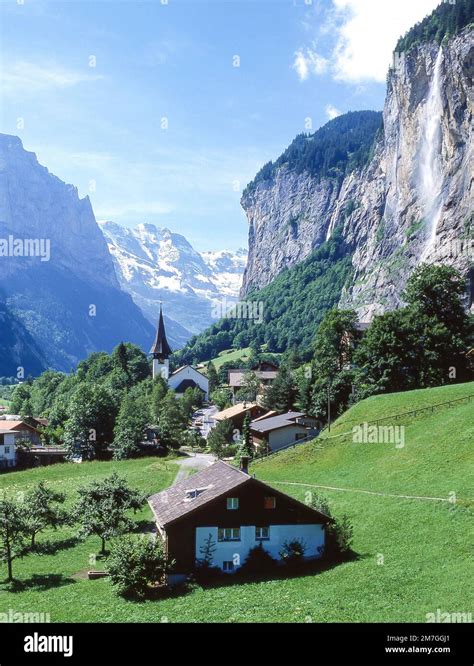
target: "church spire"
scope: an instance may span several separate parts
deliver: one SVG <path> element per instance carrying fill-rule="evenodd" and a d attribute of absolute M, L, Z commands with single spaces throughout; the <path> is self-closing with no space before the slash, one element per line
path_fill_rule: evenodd
<path fill-rule="evenodd" d="M 150 352 L 155 358 L 162 359 L 166 359 L 173 353 L 167 341 L 163 317 L 162 310 L 162 306 L 160 302 L 160 312 L 156 336 Z"/>

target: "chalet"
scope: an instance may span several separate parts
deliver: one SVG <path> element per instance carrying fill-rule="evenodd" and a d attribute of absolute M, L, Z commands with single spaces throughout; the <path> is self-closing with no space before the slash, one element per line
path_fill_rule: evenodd
<path fill-rule="evenodd" d="M 17 435 L 14 431 L 2 430 L 0 425 L 0 469 L 16 466 L 17 461 L 16 444 Z"/>
<path fill-rule="evenodd" d="M 176 561 L 175 574 L 187 574 L 196 568 L 203 555 L 202 550 L 210 537 L 214 549 L 212 565 L 231 574 L 244 563 L 249 551 L 260 544 L 278 561 L 285 541 L 298 540 L 306 545 L 305 557 L 312 559 L 320 557 L 325 546 L 325 525 L 332 520 L 327 516 L 258 480 L 248 474 L 247 460 L 243 458 L 240 470 L 220 461 L 196 474 L 181 481 L 166 490 L 151 496 L 148 501 L 154 515 L 158 531 L 164 541 L 167 555 Z"/>
<path fill-rule="evenodd" d="M 248 370 L 250 369 L 230 369 L 228 372 L 228 384 L 234 396 L 244 383 L 245 376 L 250 372 L 254 373 L 260 382 L 261 391 L 263 392 L 265 388 L 273 383 L 277 376 L 279 371 L 277 367 L 269 364 L 265 364 L 266 369 Z"/>
<path fill-rule="evenodd" d="M 155 339 L 150 350 L 152 357 L 152 368 L 153 378 L 162 377 L 167 383 L 170 388 L 174 390 L 177 396 L 182 396 L 187 388 L 197 388 L 202 392 L 204 401 L 209 400 L 209 382 L 207 377 L 189 365 L 182 366 L 170 374 L 169 367 L 169 358 L 173 352 L 167 340 L 162 310 L 161 304 L 158 324 Z"/>
<path fill-rule="evenodd" d="M 233 428 L 241 431 L 246 414 L 249 414 L 251 419 L 254 419 L 260 416 L 264 411 L 257 403 L 249 402 L 239 403 L 221 411 L 215 414 L 213 417 L 217 422 L 228 420 L 232 421 Z"/>
<path fill-rule="evenodd" d="M 311 435 L 315 435 L 318 433 L 316 420 L 300 412 L 288 412 L 283 414 L 257 419 L 251 422 L 250 426 L 253 444 L 256 449 L 265 449 L 274 451 L 287 446 L 304 439 Z"/>
<path fill-rule="evenodd" d="M 31 425 L 21 420 L 12 420 L 6 419 L 4 420 L 0 420 L 0 431 L 4 433 L 10 432 L 14 434 L 16 440 L 21 439 L 27 439 L 34 445 L 40 445 L 41 443 L 40 433 L 38 429 Z"/>

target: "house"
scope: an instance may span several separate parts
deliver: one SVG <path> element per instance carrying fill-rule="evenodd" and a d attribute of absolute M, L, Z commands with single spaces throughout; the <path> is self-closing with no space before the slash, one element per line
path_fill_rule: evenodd
<path fill-rule="evenodd" d="M 9 432 L 14 433 L 16 440 L 21 439 L 27 439 L 34 445 L 41 445 L 40 433 L 38 429 L 21 420 L 12 420 L 6 419 L 4 420 L 0 420 L 0 431 L 4 433 Z"/>
<path fill-rule="evenodd" d="M 246 414 L 249 414 L 251 419 L 254 419 L 261 415 L 264 411 L 260 406 L 255 403 L 250 402 L 238 403 L 215 414 L 213 418 L 218 422 L 226 420 L 231 420 L 234 429 L 242 431 L 244 421 Z"/>
<path fill-rule="evenodd" d="M 271 369 L 259 369 L 255 370 L 243 369 L 232 369 L 228 370 L 228 385 L 232 391 L 234 397 L 237 392 L 243 385 L 245 376 L 249 373 L 254 373 L 260 381 L 261 392 L 263 392 L 265 388 L 273 382 L 277 376 L 279 371 L 277 367 L 272 365 Z M 269 367 L 268 363 L 265 367 Z"/>
<path fill-rule="evenodd" d="M 16 448 L 16 442 L 17 434 L 13 431 L 3 430 L 0 424 L 0 469 L 16 466 L 17 459 Z"/>
<path fill-rule="evenodd" d="M 254 447 L 257 449 L 263 449 L 274 451 L 306 438 L 311 435 L 317 435 L 317 421 L 301 412 L 290 412 L 270 417 L 257 419 L 251 422 L 250 427 Z"/>
<path fill-rule="evenodd" d="M 172 373 L 169 372 L 169 361 L 172 351 L 167 340 L 162 310 L 161 304 L 160 307 L 160 312 L 155 339 L 151 348 L 150 353 L 152 356 L 152 370 L 153 378 L 162 377 L 167 383 L 170 388 L 174 390 L 177 396 L 182 396 L 187 388 L 197 388 L 202 391 L 204 400 L 208 402 L 209 396 L 209 382 L 206 376 L 189 365 L 182 366 Z"/>
<path fill-rule="evenodd" d="M 167 555 L 176 561 L 175 573 L 180 575 L 192 572 L 203 557 L 204 544 L 210 540 L 213 547 L 212 565 L 230 574 L 243 565 L 250 550 L 261 543 L 275 560 L 280 560 L 280 551 L 286 541 L 299 540 L 306 545 L 305 557 L 312 559 L 320 557 L 325 546 L 325 525 L 332 520 L 327 516 L 258 480 L 248 474 L 247 459 L 243 457 L 240 470 L 220 460 L 198 473 L 179 482 L 166 490 L 151 496 L 148 501 L 154 515 L 158 531 L 164 541 Z"/>

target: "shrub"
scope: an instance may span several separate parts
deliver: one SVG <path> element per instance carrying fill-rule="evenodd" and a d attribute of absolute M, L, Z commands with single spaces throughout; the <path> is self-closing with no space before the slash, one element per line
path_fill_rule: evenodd
<path fill-rule="evenodd" d="M 306 545 L 304 542 L 297 539 L 292 539 L 294 540 L 284 542 L 282 549 L 279 553 L 280 557 L 286 565 L 291 566 L 296 566 L 302 562 L 306 551 Z"/>
<path fill-rule="evenodd" d="M 135 537 L 129 535 L 114 542 L 108 560 L 108 571 L 112 584 L 120 595 L 139 598 L 145 597 L 151 586 L 155 586 L 164 581 L 165 575 L 171 568 L 173 563 L 167 560 L 162 541 L 158 538 L 154 539 L 149 537 Z"/>
<path fill-rule="evenodd" d="M 240 571 L 247 574 L 261 574 L 273 569 L 276 566 L 277 562 L 263 546 L 261 542 L 259 544 L 250 550 L 244 563 Z"/>

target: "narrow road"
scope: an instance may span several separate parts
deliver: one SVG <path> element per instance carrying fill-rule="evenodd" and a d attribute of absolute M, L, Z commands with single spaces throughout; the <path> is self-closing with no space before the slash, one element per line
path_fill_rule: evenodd
<path fill-rule="evenodd" d="M 200 471 L 213 464 L 216 460 L 215 456 L 211 454 L 199 453 L 193 453 L 174 461 L 179 467 L 178 472 L 173 483 L 173 485 L 185 479 L 194 471 Z"/>

